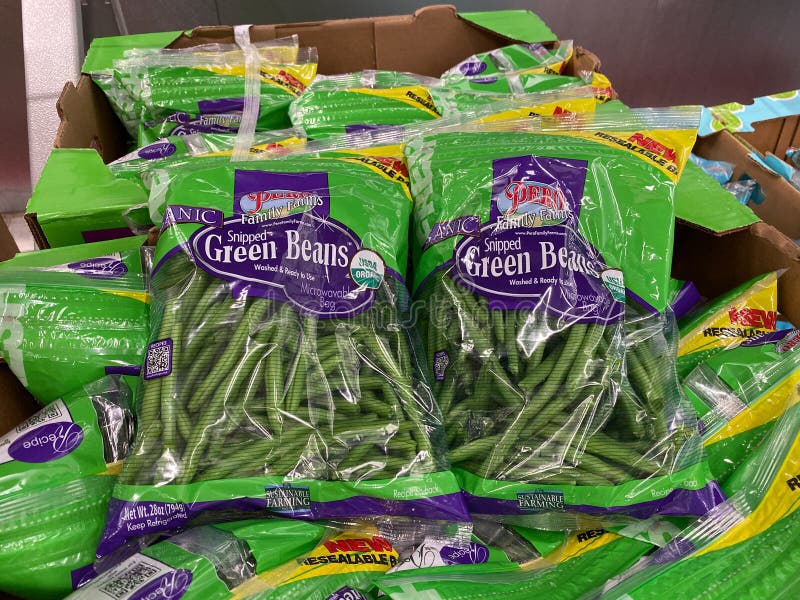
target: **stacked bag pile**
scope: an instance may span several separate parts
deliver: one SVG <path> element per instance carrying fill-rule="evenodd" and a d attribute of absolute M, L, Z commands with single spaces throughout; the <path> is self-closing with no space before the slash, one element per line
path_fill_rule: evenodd
<path fill-rule="evenodd" d="M 236 27 L 237 44 L 129 52 L 108 72 L 92 74 L 137 145 L 109 166 L 115 177 L 132 181 L 147 195 L 151 235 L 34 252 L 0 264 L 1 357 L 44 408 L 0 439 L 0 590 L 25 598 L 204 599 L 528 598 L 735 597 L 747 585 L 772 595 L 795 580 L 794 516 L 798 503 L 800 334 L 777 314 L 777 272 L 764 274 L 717 299 L 702 299 L 691 283 L 671 280 L 675 191 L 694 143 L 700 107 L 627 108 L 599 73 L 564 76 L 574 45 L 516 44 L 467 58 L 437 78 L 383 70 L 317 76 L 317 49 L 299 46 L 296 36 L 255 45 Z"/>

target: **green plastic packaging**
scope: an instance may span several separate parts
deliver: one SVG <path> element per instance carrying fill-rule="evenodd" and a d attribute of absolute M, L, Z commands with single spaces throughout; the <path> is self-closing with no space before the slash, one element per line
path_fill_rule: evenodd
<path fill-rule="evenodd" d="M 148 333 L 149 297 L 145 290 L 140 250 L 144 237 L 131 238 L 19 254 L 13 259 L 0 263 L 0 300 L 2 356 L 21 383 L 44 405 L 66 393 L 110 373 L 137 373 L 147 343 Z"/>
<path fill-rule="evenodd" d="M 776 331 L 744 342 L 736 348 L 721 351 L 696 367 L 684 381 L 687 395 L 694 403 L 700 419 L 698 423 L 702 432 L 711 471 L 728 496 L 733 492 L 727 485 L 728 478 L 756 449 L 768 433 L 784 409 L 785 399 L 800 382 L 800 329 Z"/>
<path fill-rule="evenodd" d="M 158 170 L 169 171 L 189 165 L 205 168 L 214 165 L 208 160 L 215 159 L 219 162 L 230 161 L 236 138 L 236 134 L 214 133 L 196 133 L 185 135 L 172 135 L 137 149 L 109 164 L 109 168 L 116 177 L 133 181 L 145 191 L 150 191 L 153 171 Z M 250 149 L 250 155 L 254 158 L 266 152 L 274 151 L 287 146 L 297 144 L 302 145 L 304 138 L 303 132 L 297 129 L 288 129 L 256 133 L 254 142 Z"/>
<path fill-rule="evenodd" d="M 317 518 L 365 517 L 373 514 L 467 520 L 461 493 L 442 448 L 442 420 L 418 361 L 418 349 L 406 318 L 409 302 L 404 280 L 407 258 L 407 229 L 412 205 L 405 185 L 380 157 L 352 156 L 329 158 L 291 156 L 275 161 L 252 161 L 176 174 L 166 193 L 167 212 L 153 261 L 151 333 L 138 400 L 139 415 L 137 444 L 120 477 L 99 554 L 104 555 L 131 538 L 150 533 L 177 530 L 198 514 L 213 515 L 229 507 Z M 137 516 L 139 508 L 170 506 L 167 516 L 150 524 Z"/>
<path fill-rule="evenodd" d="M 542 43 L 520 44 L 515 44 L 471 56 L 442 74 L 442 79 L 468 77 L 488 78 L 494 75 L 516 71 L 554 75 L 559 75 L 563 72 L 573 53 L 573 40 L 560 41 L 554 49 L 548 49 Z"/>
<path fill-rule="evenodd" d="M 311 139 L 372 129 L 403 125 L 440 118 L 444 111 L 431 94 L 433 89 L 440 85 L 439 80 L 407 73 L 388 71 L 363 71 L 343 75 L 319 76 L 300 97 L 293 101 L 289 110 L 292 125 L 303 129 Z"/>
<path fill-rule="evenodd" d="M 777 323 L 778 286 L 777 285 L 778 273 L 772 272 L 754 278 L 721 295 L 684 316 L 678 323 L 680 338 L 677 354 L 678 358 L 676 365 L 679 376 L 683 379 L 702 361 L 725 349 L 734 348 L 747 340 L 756 338 L 775 331 Z"/>
<path fill-rule="evenodd" d="M 434 600 L 455 600 L 471 598 L 524 599 L 541 597 L 568 600 L 580 597 L 631 566 L 654 547 L 651 543 L 617 535 L 601 529 L 577 532 L 567 536 L 563 544 L 543 557 L 527 562 L 521 566 L 510 564 L 504 566 L 490 563 L 474 564 L 455 564 L 387 574 L 374 580 L 377 587 L 391 599 L 396 600 L 419 597 Z"/>
<path fill-rule="evenodd" d="M 315 48 L 297 48 L 297 37 L 251 45 L 256 53 L 254 72 L 248 71 L 246 53 L 234 45 L 209 45 L 177 50 L 129 50 L 125 59 L 114 61 L 115 75 L 124 93 L 132 99 L 134 112 L 138 121 L 138 145 L 143 146 L 170 135 L 183 135 L 195 133 L 236 133 L 242 120 L 248 91 L 247 78 L 254 78 L 258 107 L 255 130 L 283 129 L 290 126 L 287 110 L 291 101 L 302 93 L 316 75 L 317 59 Z"/>
<path fill-rule="evenodd" d="M 276 518 L 238 521 L 195 527 L 144 549 L 82 584 L 68 598 L 73 599 L 106 597 L 144 600 L 152 597 L 191 600 L 220 600 L 240 597 L 236 589 L 264 571 L 277 568 L 311 551 L 325 534 L 326 527 L 314 523 Z"/>
<path fill-rule="evenodd" d="M 93 562 L 95 549 L 101 533 L 119 461 L 125 457 L 133 439 L 133 416 L 130 408 L 131 392 L 124 382 L 115 377 L 107 377 L 73 392 L 54 402 L 0 438 L 0 590 L 26 598 L 45 599 L 63 598 L 72 588 L 74 574 Z"/>
<path fill-rule="evenodd" d="M 800 505 L 798 501 L 800 464 L 800 405 L 798 401 L 798 390 L 794 389 L 787 401 L 788 407 L 757 451 L 750 455 L 733 477 L 739 479 L 738 490 L 728 501 L 716 507 L 647 560 L 626 572 L 613 587 L 597 591 L 592 597 L 644 600 L 668 597 L 701 599 L 754 598 L 793 598 L 796 593 L 800 538 Z"/>
<path fill-rule="evenodd" d="M 445 416 L 450 458 L 473 514 L 523 514 L 537 511 L 606 513 L 700 515 L 722 499 L 704 460 L 694 416 L 682 396 L 674 371 L 674 338 L 667 306 L 674 212 L 672 197 L 676 179 L 693 143 L 696 109 L 642 109 L 625 113 L 571 115 L 569 122 L 543 118 L 430 130 L 405 144 L 414 206 L 414 293 L 421 306 L 420 323 L 437 400 Z"/>

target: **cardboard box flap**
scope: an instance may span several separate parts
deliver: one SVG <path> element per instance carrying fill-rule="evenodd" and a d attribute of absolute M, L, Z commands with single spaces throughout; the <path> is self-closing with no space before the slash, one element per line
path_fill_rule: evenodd
<path fill-rule="evenodd" d="M 541 18 L 529 10 L 506 10 L 458 13 L 461 17 L 487 30 L 497 32 L 510 38 L 530 43 L 555 41 L 559 39 Z"/>
<path fill-rule="evenodd" d="M 87 74 L 104 72 L 113 68 L 113 61 L 124 57 L 125 51 L 135 48 L 164 48 L 173 42 L 183 32 L 177 31 L 161 32 L 96 38 L 92 40 L 81 71 Z"/>
<path fill-rule="evenodd" d="M 727 130 L 731 132 L 754 132 L 754 123 L 800 114 L 800 89 L 756 98 L 749 104 L 742 104 L 735 101 L 704 109 L 698 132 L 700 136 L 706 136 L 722 130 Z"/>
<path fill-rule="evenodd" d="M 147 203 L 147 195 L 143 189 L 131 181 L 115 177 L 95 150 L 80 148 L 55 148 L 49 156 L 38 182 L 28 203 L 28 212 L 37 214 L 39 223 L 87 214 L 99 206 L 110 211 L 117 210 L 121 211 L 133 205 Z"/>
<path fill-rule="evenodd" d="M 692 162 L 688 162 L 675 189 L 675 206 L 677 219 L 717 234 L 738 230 L 747 227 L 760 220 L 750 208 L 741 204 L 734 195 L 722 188 L 719 183 Z"/>
<path fill-rule="evenodd" d="M 756 276 L 767 272 L 786 269 L 779 280 L 779 308 L 796 326 L 800 326 L 800 270 L 800 248 L 773 227 L 765 223 L 757 223 L 745 229 L 719 236 L 678 222 L 675 235 L 675 253 L 673 261 L 673 277 L 694 282 L 703 295 L 711 299 Z"/>
<path fill-rule="evenodd" d="M 262 41 L 298 34 L 301 46 L 317 46 L 319 53 L 319 72 L 323 74 L 345 73 L 370 68 L 405 71 L 436 77 L 455 64 L 474 53 L 486 51 L 512 43 L 516 40 L 476 25 L 459 17 L 453 5 L 434 5 L 422 8 L 410 15 L 403 15 L 270 25 L 255 25 L 250 28 L 251 41 Z M 184 48 L 207 43 L 234 43 L 233 28 L 229 26 L 208 26 L 196 28 L 174 40 L 170 48 Z"/>
<path fill-rule="evenodd" d="M 763 153 L 771 153 L 785 160 L 787 148 L 800 147 L 800 116 L 790 116 L 761 122 L 754 124 L 754 131 L 749 133 L 741 133 L 740 137 L 759 151 Z"/>
<path fill-rule="evenodd" d="M 712 136 L 698 138 L 694 152 L 705 158 L 728 161 L 736 165 L 733 177 L 734 181 L 745 175 L 757 181 L 764 199 L 757 203 L 751 201 L 748 205 L 758 217 L 774 226 L 791 239 L 800 239 L 800 193 L 790 183 L 751 157 L 752 150 L 728 131 L 722 131 Z"/>
<path fill-rule="evenodd" d="M 129 137 L 126 131 L 114 113 L 104 94 L 88 75 L 83 74 L 76 85 L 67 81 L 56 104 L 57 111 L 61 119 L 54 144 L 57 148 L 93 148 L 99 152 L 105 163 L 125 154 Z"/>

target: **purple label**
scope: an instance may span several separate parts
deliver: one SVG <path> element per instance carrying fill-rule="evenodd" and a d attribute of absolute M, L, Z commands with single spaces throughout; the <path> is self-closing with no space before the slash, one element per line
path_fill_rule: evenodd
<path fill-rule="evenodd" d="M 487 66 L 483 61 L 474 56 L 472 56 L 458 65 L 458 69 L 464 76 L 471 76 L 479 74 L 486 70 Z"/>
<path fill-rule="evenodd" d="M 800 343 L 800 330 L 794 330 L 788 329 L 764 333 L 753 338 L 748 339 L 740 344 L 743 347 L 753 347 L 776 343 L 781 341 L 791 334 L 795 334 L 798 339 L 798 343 Z M 792 341 L 789 337 L 787 341 Z"/>
<path fill-rule="evenodd" d="M 199 133 L 237 133 L 241 120 L 241 111 L 217 111 L 204 113 L 201 107 L 201 114 L 193 115 L 183 112 L 177 112 L 159 121 L 146 122 L 144 126 L 150 128 L 169 123 L 176 123 L 175 127 L 170 131 L 170 135 L 189 135 Z"/>
<path fill-rule="evenodd" d="M 488 77 L 474 78 L 470 80 L 470 83 L 481 84 L 490 84 L 494 83 L 498 81 L 498 76 L 490 76 Z"/>
<path fill-rule="evenodd" d="M 681 287 L 671 304 L 676 319 L 680 319 L 685 315 L 696 305 L 702 300 L 702 296 L 693 282 L 686 281 Z"/>
<path fill-rule="evenodd" d="M 541 58 L 545 58 L 550 56 L 550 51 L 542 44 L 538 42 L 534 43 L 530 43 L 526 45 L 529 51 L 535 56 Z"/>
<path fill-rule="evenodd" d="M 320 216 L 328 216 L 329 194 L 327 172 L 281 173 L 238 170 L 235 173 L 233 214 L 253 215 L 254 220 L 265 221 L 311 211 Z"/>
<path fill-rule="evenodd" d="M 117 258 L 113 257 L 101 257 L 70 263 L 66 267 L 77 274 L 91 279 L 108 280 L 122 277 L 128 273 L 126 265 Z"/>
<path fill-rule="evenodd" d="M 141 158 L 148 160 L 155 160 L 165 158 L 175 153 L 176 147 L 173 143 L 166 141 L 162 141 L 151 144 L 139 149 L 136 154 Z"/>
<path fill-rule="evenodd" d="M 166 376 L 171 374 L 172 370 L 172 363 L 173 343 L 171 338 L 164 339 L 152 342 L 148 347 L 145 359 L 144 379 L 147 380 Z"/>
<path fill-rule="evenodd" d="M 94 564 L 89 564 L 75 569 L 70 573 L 73 591 L 84 585 L 98 576 L 98 573 L 95 571 Z"/>
<path fill-rule="evenodd" d="M 578 232 L 578 219 L 586 172 L 587 161 L 526 156 L 494 161 L 494 180 L 489 221 L 481 225 L 478 237 L 466 237 L 455 245 L 453 274 L 457 281 L 472 291 L 490 299 L 490 309 L 545 309 L 551 314 L 577 322 L 609 323 L 621 320 L 624 310 L 624 288 L 621 271 L 607 268 L 602 257 Z"/>
<path fill-rule="evenodd" d="M 130 595 L 130 600 L 176 600 L 182 597 L 190 585 L 192 580 L 192 572 L 182 569 L 166 573 L 157 578 Z"/>
<path fill-rule="evenodd" d="M 90 243 L 102 241 L 106 241 L 128 237 L 131 237 L 135 235 L 130 227 L 121 227 L 119 228 L 111 228 L 95 230 L 83 231 L 82 230 L 81 235 L 85 243 Z"/>
<path fill-rule="evenodd" d="M 482 544 L 472 542 L 467 546 L 459 547 L 447 546 L 443 546 L 440 551 L 440 555 L 443 562 L 447 565 L 472 564 L 479 564 L 488 562 L 489 556 L 489 551 L 487 547 Z"/>
<path fill-rule="evenodd" d="M 206 115 L 211 114 L 222 114 L 227 113 L 240 112 L 244 110 L 244 98 L 240 97 L 238 98 L 226 98 L 210 100 L 201 100 L 197 103 L 200 114 Z"/>
<path fill-rule="evenodd" d="M 193 518 L 201 514 L 212 517 L 214 512 L 226 514 L 232 511 L 258 513 L 263 514 L 266 508 L 266 498 L 262 495 L 256 498 L 243 497 L 214 501 L 198 501 L 187 504 L 179 502 L 169 503 L 143 500 L 137 501 L 128 501 L 111 498 L 105 527 L 97 549 L 97 557 L 105 557 L 130 540 L 152 533 L 177 532 Z M 386 515 L 422 519 L 457 521 L 469 521 L 462 492 L 458 492 L 418 499 L 387 499 L 365 496 L 353 496 L 345 499 L 320 502 L 312 500 L 310 513 L 303 516 L 310 519 L 361 518 Z"/>
<path fill-rule="evenodd" d="M 480 220 L 478 216 L 474 215 L 465 215 L 452 220 L 439 222 L 435 223 L 422 249 L 423 251 L 435 244 L 451 237 L 458 235 L 464 235 L 478 237 L 480 236 Z"/>
<path fill-rule="evenodd" d="M 322 318 L 352 316 L 370 307 L 387 271 L 382 259 L 376 252 L 361 247 L 361 241 L 349 228 L 329 217 L 329 196 L 326 173 L 303 173 L 293 174 L 252 171 L 237 171 L 234 187 L 234 216 L 225 220 L 222 229 L 204 226 L 191 236 L 189 244 L 196 263 L 213 276 L 236 283 L 238 291 L 288 302 L 304 313 Z"/>
<path fill-rule="evenodd" d="M 796 329 L 792 330 L 783 330 L 787 333 L 783 340 L 776 345 L 776 352 L 781 353 L 788 352 L 800 347 L 800 330 Z"/>
<path fill-rule="evenodd" d="M 224 219 L 224 213 L 219 210 L 181 205 L 168 205 L 165 211 L 162 227 L 162 231 L 172 224 L 191 223 L 197 223 L 214 227 L 221 227 Z"/>
<path fill-rule="evenodd" d="M 369 600 L 362 593 L 348 586 L 344 586 L 327 597 L 326 600 Z"/>
<path fill-rule="evenodd" d="M 577 230 L 580 205 L 585 183 L 587 161 L 547 157 L 523 156 L 496 160 L 493 163 L 493 187 L 490 220 L 532 227 L 566 224 Z"/>
<path fill-rule="evenodd" d="M 83 440 L 83 431 L 77 424 L 70 422 L 58 422 L 54 423 L 48 423 L 26 432 L 16 439 L 8 448 L 9 457 L 22 462 L 33 463 L 42 463 L 60 459 L 75 450 Z"/>

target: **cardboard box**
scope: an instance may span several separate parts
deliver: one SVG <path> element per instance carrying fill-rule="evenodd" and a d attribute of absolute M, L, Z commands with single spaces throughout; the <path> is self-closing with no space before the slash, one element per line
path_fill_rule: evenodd
<path fill-rule="evenodd" d="M 770 271 L 785 270 L 778 281 L 778 293 L 779 309 L 796 327 L 800 327 L 800 248 L 775 228 L 766 223 L 760 222 L 744 228 L 717 233 L 706 230 L 689 223 L 677 222 L 676 227 L 673 264 L 673 277 L 694 282 L 701 293 L 708 298 L 713 298 L 756 276 Z"/>
<path fill-rule="evenodd" d="M 259 25 L 251 27 L 251 40 L 260 42 L 297 33 L 301 46 L 313 46 L 318 49 L 320 74 L 330 74 L 372 69 L 407 71 L 437 77 L 447 69 L 472 54 L 489 50 L 519 41 L 543 41 L 555 39 L 551 31 L 530 11 L 500 11 L 459 15 L 453 6 L 439 5 L 422 8 L 411 15 L 275 25 Z M 92 156 L 51 156 L 28 206 L 26 220 L 40 248 L 53 247 L 124 235 L 126 224 L 121 215 L 126 209 L 141 202 L 136 190 L 120 185 L 112 186 L 110 172 L 102 173 L 102 166 L 92 165 Z M 128 39 L 108 38 L 91 49 L 78 84 L 67 83 L 56 105 L 61 122 L 54 145 L 58 149 L 95 149 L 107 164 L 128 151 L 131 140 L 113 112 L 104 95 L 86 72 L 110 66 L 112 55 L 121 56 Z M 233 28 L 226 26 L 198 27 L 187 33 L 169 32 L 136 36 L 135 43 L 143 46 L 181 48 L 207 43 L 234 43 Z M 568 74 L 599 69 L 600 63 L 594 54 L 577 46 L 567 69 Z M 91 173 L 97 181 L 86 179 L 79 186 L 80 176 Z M 68 160 L 79 162 L 70 177 Z M 51 177 L 57 171 L 66 177 Z M 495 29 L 491 30 L 478 24 L 483 23 Z M 532 37 L 524 35 L 527 27 Z"/>
<path fill-rule="evenodd" d="M 757 180 L 766 198 L 761 204 L 749 203 L 747 207 L 741 205 L 730 193 L 719 194 L 720 184 L 703 173 L 697 174 L 698 183 L 689 190 L 695 197 L 676 199 L 676 229 L 674 245 L 673 277 L 692 280 L 704 296 L 712 298 L 758 275 L 775 270 L 786 270 L 779 279 L 778 292 L 779 310 L 796 326 L 800 327 L 800 247 L 794 241 L 800 234 L 800 220 L 795 224 L 788 220 L 786 210 L 794 205 L 796 190 L 785 180 L 753 159 L 749 148 L 727 130 L 697 138 L 693 152 L 704 158 L 729 161 L 735 165 L 734 180 L 744 173 Z M 686 181 L 682 178 L 679 188 L 684 187 Z"/>
<path fill-rule="evenodd" d="M 800 191 L 796 190 L 788 181 L 753 158 L 751 149 L 733 134 L 725 130 L 712 135 L 698 138 L 694 152 L 705 158 L 728 161 L 736 165 L 733 177 L 734 181 L 746 175 L 758 182 L 764 198 L 758 203 L 752 201 L 747 205 L 764 221 L 772 225 L 793 240 L 800 239 Z"/>
<path fill-rule="evenodd" d="M 125 221 L 124 215 L 137 205 L 146 205 L 148 198 L 146 192 L 131 181 L 115 178 L 94 149 L 74 149 L 54 148 L 48 158 L 39 181 L 28 203 L 25 218 L 39 248 L 61 247 L 131 236 L 135 234 Z"/>

